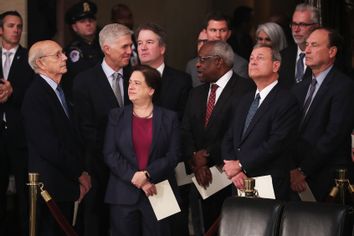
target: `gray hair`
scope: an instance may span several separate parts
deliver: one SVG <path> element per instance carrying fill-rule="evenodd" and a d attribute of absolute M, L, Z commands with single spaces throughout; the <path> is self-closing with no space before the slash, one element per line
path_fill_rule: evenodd
<path fill-rule="evenodd" d="M 312 22 L 316 24 L 320 24 L 320 14 L 319 9 L 309 4 L 303 3 L 297 5 L 294 12 L 299 11 L 301 12 L 308 11 L 311 13 L 311 18 Z"/>
<path fill-rule="evenodd" d="M 218 57 L 222 58 L 225 63 L 228 67 L 232 68 L 234 63 L 234 52 L 231 46 L 227 43 L 223 41 L 219 40 L 215 41 L 208 41 L 203 47 L 207 45 L 211 48 L 210 53 L 210 54 L 220 56 Z"/>
<path fill-rule="evenodd" d="M 273 47 L 273 46 L 265 44 L 256 44 L 253 48 L 253 49 L 265 47 L 265 48 L 269 48 L 271 51 L 272 61 L 277 61 L 281 62 L 281 56 L 280 52 Z"/>
<path fill-rule="evenodd" d="M 99 41 L 101 49 L 103 50 L 103 46 L 106 44 L 111 44 L 119 38 L 126 35 L 132 35 L 132 31 L 127 27 L 123 25 L 116 23 L 112 23 L 114 24 L 109 24 L 107 25 L 100 31 L 99 36 Z"/>
<path fill-rule="evenodd" d="M 280 51 L 285 48 L 287 47 L 287 43 L 285 35 L 282 28 L 276 23 L 270 22 L 269 22 L 259 25 L 256 31 L 256 35 L 258 36 L 258 34 L 262 31 L 266 34 L 267 34 L 271 41 L 272 46 L 275 50 Z"/>

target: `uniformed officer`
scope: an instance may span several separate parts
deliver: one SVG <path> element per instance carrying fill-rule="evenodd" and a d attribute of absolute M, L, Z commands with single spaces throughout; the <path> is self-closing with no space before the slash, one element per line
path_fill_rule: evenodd
<path fill-rule="evenodd" d="M 80 72 L 92 67 L 102 61 L 103 55 L 98 41 L 97 26 L 95 15 L 97 11 L 97 6 L 93 2 L 87 1 L 83 1 L 72 6 L 66 13 L 65 17 L 66 23 L 70 25 L 75 34 L 75 39 L 64 49 L 67 56 L 68 56 L 67 65 L 68 71 L 63 80 L 62 81 L 62 85 L 68 97 L 69 101 L 72 101 L 72 85 L 74 77 Z"/>

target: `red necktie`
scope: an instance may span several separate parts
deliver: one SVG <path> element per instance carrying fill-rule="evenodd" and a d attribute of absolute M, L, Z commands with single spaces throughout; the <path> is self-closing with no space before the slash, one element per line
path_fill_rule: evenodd
<path fill-rule="evenodd" d="M 216 91 L 219 86 L 216 84 L 212 84 L 211 87 L 211 89 L 207 105 L 205 120 L 205 127 L 207 127 L 208 123 L 214 107 L 215 105 L 216 95 Z"/>

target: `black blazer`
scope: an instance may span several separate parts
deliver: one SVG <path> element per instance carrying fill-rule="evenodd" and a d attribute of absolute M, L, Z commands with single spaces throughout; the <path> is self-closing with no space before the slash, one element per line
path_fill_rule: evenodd
<path fill-rule="evenodd" d="M 40 181 L 44 182 L 46 188 L 56 201 L 74 201 L 78 199 L 80 191 L 78 179 L 83 170 L 82 165 L 82 160 L 81 145 L 73 122 L 67 117 L 57 96 L 53 90 L 44 79 L 37 75 L 27 92 L 23 104 L 22 111 L 24 118 L 24 123 L 28 141 L 29 159 L 29 165 L 28 167 L 30 172 L 38 172 L 40 176 Z"/>
<path fill-rule="evenodd" d="M 186 73 L 172 68 L 168 66 L 165 66 L 162 76 L 162 81 L 160 90 L 156 100 L 155 99 L 155 104 L 160 106 L 174 111 L 178 113 L 178 116 L 180 120 L 182 119 L 188 97 L 189 92 L 192 87 L 192 81 L 190 76 Z"/>
<path fill-rule="evenodd" d="M 239 160 L 248 177 L 252 177 L 272 174 L 274 189 L 277 197 L 283 198 L 279 193 L 284 191 L 284 189 L 277 189 L 282 185 L 278 182 L 288 181 L 281 187 L 289 190 L 290 157 L 289 146 L 294 142 L 295 132 L 300 119 L 299 112 L 300 108 L 296 99 L 289 91 L 282 89 L 278 83 L 270 92 L 261 104 L 243 136 L 242 136 L 246 118 L 250 107 L 254 99 L 254 92 L 248 94 L 241 99 L 238 106 L 234 111 L 234 116 L 231 125 L 224 138 L 222 146 L 222 158 L 228 160 Z"/>
<path fill-rule="evenodd" d="M 118 204 L 131 205 L 136 203 L 140 197 L 145 197 L 144 192 L 134 186 L 131 181 L 135 172 L 139 170 L 136 156 L 132 140 L 132 106 L 130 105 L 123 108 L 113 109 L 109 116 L 109 121 L 107 127 L 104 150 L 104 158 L 106 163 L 109 167 L 111 172 L 106 194 L 105 201 L 111 204 Z M 179 124 L 176 113 L 154 105 L 153 116 L 153 135 L 152 144 L 147 167 L 146 169 L 150 175 L 152 183 L 158 183 L 164 180 L 168 179 L 173 189 L 177 187 L 174 175 L 174 169 L 180 156 L 179 146 Z"/>
<path fill-rule="evenodd" d="M 294 159 L 295 163 L 295 167 L 301 167 L 307 176 L 307 180 L 317 200 L 323 200 L 327 195 L 334 183 L 334 172 L 336 168 L 343 167 L 348 168 L 348 172 L 353 182 L 354 169 L 354 165 L 351 159 L 351 135 L 354 125 L 354 84 L 349 77 L 346 76 L 333 67 L 329 72 L 315 96 L 306 116 L 301 126 L 299 127 L 297 145 Z M 297 98 L 300 104 L 303 104 L 311 81 L 306 81 L 294 87 L 293 91 Z"/>
<path fill-rule="evenodd" d="M 296 62 L 297 54 L 297 44 L 293 44 L 288 47 L 282 50 L 281 53 L 281 60 L 282 58 L 281 65 L 279 71 L 279 83 L 282 87 L 290 89 L 295 83 L 295 71 L 297 60 Z M 311 74 L 311 68 L 307 67 L 304 74 L 303 79 L 304 80 L 308 79 Z"/>
<path fill-rule="evenodd" d="M 207 99 L 210 85 L 211 84 L 207 83 L 192 89 L 189 96 L 182 124 L 182 147 L 183 158 L 186 163 L 187 172 L 190 172 L 189 165 L 189 160 L 192 158 L 193 152 L 203 149 L 206 149 L 210 154 L 208 162 L 209 166 L 222 163 L 221 154 L 221 142 L 228 127 L 230 119 L 232 115 L 232 104 L 239 99 L 241 96 L 255 88 L 253 81 L 240 77 L 234 73 L 233 74 L 216 103 L 207 126 L 208 127 L 204 127 L 204 123 L 207 103 Z"/>
<path fill-rule="evenodd" d="M 109 111 L 114 108 L 120 107 L 112 89 L 100 63 L 94 67 L 78 74 L 74 80 L 73 91 L 75 119 L 85 146 L 85 166 L 90 173 L 94 172 L 99 176 L 108 177 L 107 169 L 104 164 L 102 154 L 105 131 L 107 123 Z M 129 104 L 130 103 L 127 92 L 130 73 L 124 69 L 123 73 L 124 95 L 124 103 Z"/>
<path fill-rule="evenodd" d="M 32 81 L 34 73 L 28 63 L 28 56 L 27 49 L 19 46 L 14 56 L 9 73 L 8 77 L 8 81 L 10 82 L 13 89 L 13 93 L 6 102 L 0 104 L 0 120 L 2 120 L 3 112 L 6 112 L 6 117 L 8 130 L 8 134 L 11 136 L 9 140 L 15 140 L 12 145 L 22 148 L 26 146 L 25 136 L 23 127 L 23 123 L 21 113 L 21 108 L 24 96 L 26 91 L 30 85 Z M 0 66 L 0 78 L 3 78 L 2 66 Z M 2 57 L 0 57 L 0 65 L 2 65 Z M 0 49 L 0 55 L 2 55 L 2 51 Z"/>

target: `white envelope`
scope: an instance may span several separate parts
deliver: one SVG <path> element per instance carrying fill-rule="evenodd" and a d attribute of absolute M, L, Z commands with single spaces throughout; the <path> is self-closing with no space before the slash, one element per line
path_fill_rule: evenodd
<path fill-rule="evenodd" d="M 192 177 L 192 180 L 203 199 L 205 199 L 209 197 L 219 191 L 226 187 L 232 183 L 232 181 L 228 179 L 228 178 L 224 172 L 220 172 L 216 166 L 214 166 L 210 168 L 210 169 L 212 176 L 212 181 L 210 185 L 205 189 L 197 183 L 197 181 L 195 177 Z"/>
<path fill-rule="evenodd" d="M 254 189 L 258 191 L 258 195 L 260 198 L 264 198 L 275 199 L 275 195 L 273 186 L 272 182 L 272 178 L 271 175 L 267 175 L 265 176 L 253 177 L 251 178 L 255 179 L 255 185 Z M 244 196 L 243 192 L 242 192 L 239 190 L 237 190 L 239 196 Z"/>
<path fill-rule="evenodd" d="M 155 214 L 157 220 L 160 220 L 177 213 L 181 211 L 175 196 L 170 185 L 168 180 L 166 180 L 159 183 L 155 184 L 157 192 L 157 194 L 152 196 L 149 196 L 148 198 Z"/>
<path fill-rule="evenodd" d="M 192 177 L 195 175 L 193 174 L 187 175 L 185 168 L 185 166 L 184 162 L 180 162 L 175 169 L 175 175 L 178 187 L 179 186 L 180 186 L 192 183 Z"/>
<path fill-rule="evenodd" d="M 301 201 L 314 202 L 316 202 L 316 200 L 312 192 L 307 183 L 306 184 L 306 190 L 303 192 L 298 193 L 299 197 L 300 197 Z"/>

